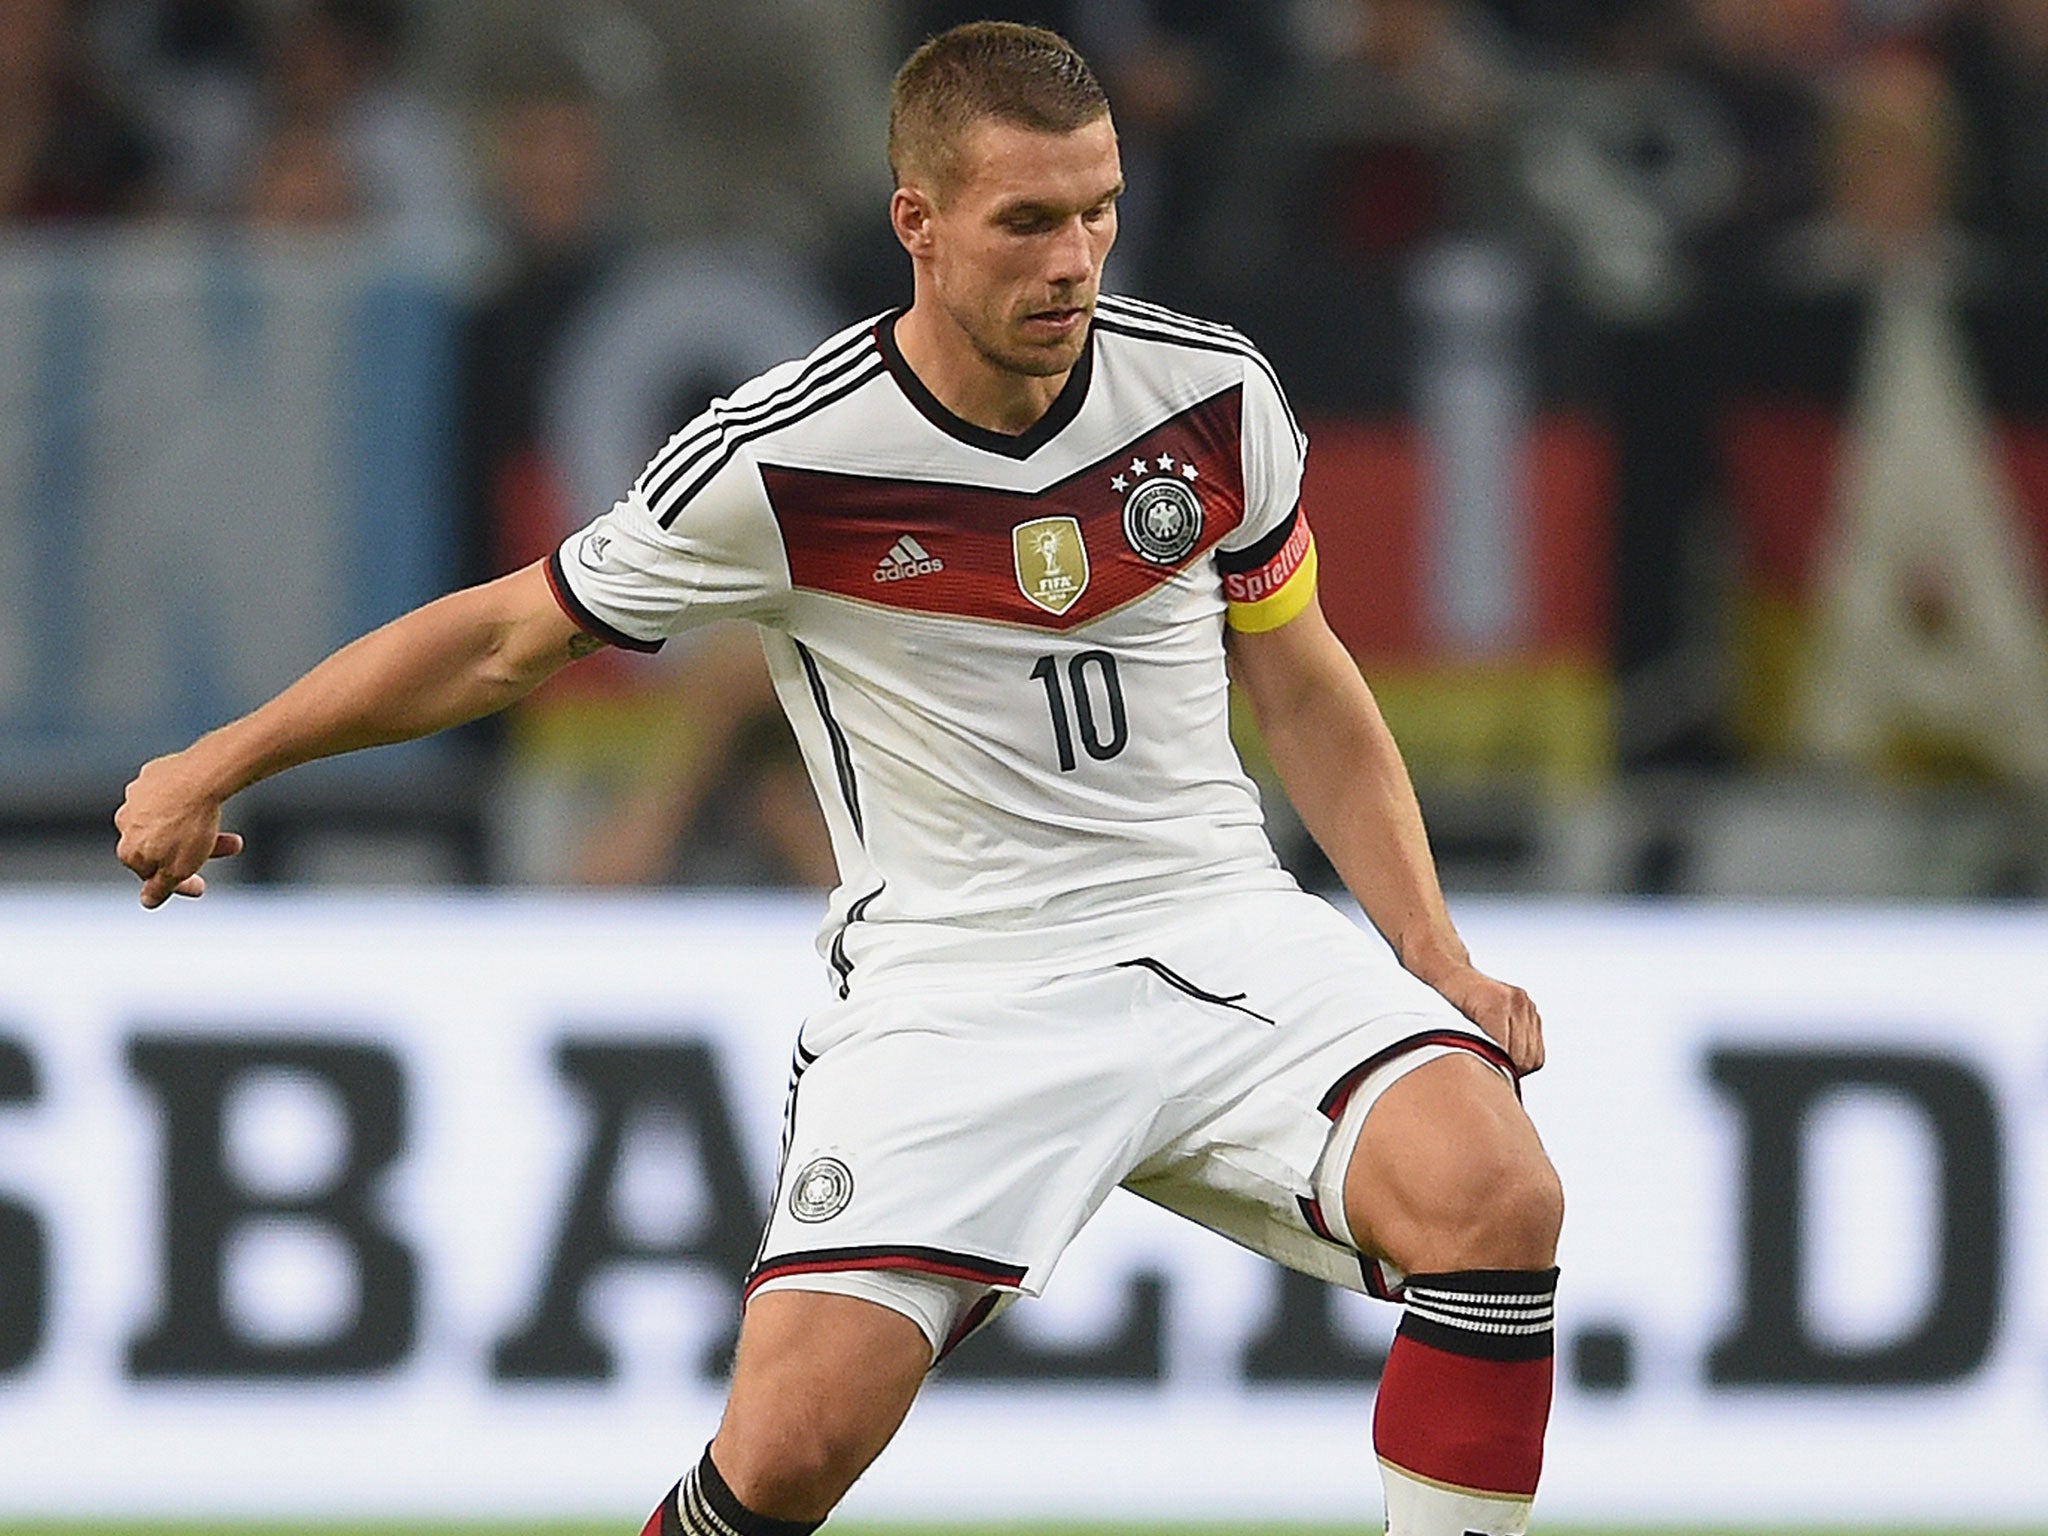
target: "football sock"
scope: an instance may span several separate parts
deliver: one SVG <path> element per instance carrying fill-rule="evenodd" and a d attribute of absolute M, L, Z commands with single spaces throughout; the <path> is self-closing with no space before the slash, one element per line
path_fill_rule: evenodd
<path fill-rule="evenodd" d="M 644 1526 L 642 1536 L 809 1536 L 822 1522 L 786 1521 L 759 1515 L 740 1503 L 714 1465 L 707 1449 L 697 1466 L 690 1470 L 663 1501 Z"/>
<path fill-rule="evenodd" d="M 1390 1536 L 1524 1536 L 1541 1466 L 1543 1438 L 1551 1400 L 1556 1270 L 1543 1271 L 1478 1270 L 1408 1276 L 1404 1294 L 1406 1308 L 1380 1382 L 1374 1416 L 1374 1444 L 1382 1466 Z"/>

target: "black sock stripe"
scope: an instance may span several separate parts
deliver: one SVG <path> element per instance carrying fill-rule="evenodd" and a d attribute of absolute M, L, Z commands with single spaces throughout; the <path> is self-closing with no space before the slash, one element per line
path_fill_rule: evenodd
<path fill-rule="evenodd" d="M 1410 1286 L 1407 1295 L 1445 1310 L 1480 1316 L 1518 1317 L 1546 1314 L 1554 1307 L 1554 1297 L 1547 1293 L 1541 1296 L 1483 1295 L 1441 1291 L 1431 1288 Z"/>
<path fill-rule="evenodd" d="M 1476 1333 L 1467 1328 L 1446 1326 L 1407 1309 L 1397 1329 L 1398 1335 L 1458 1356 L 1504 1362 L 1523 1362 L 1550 1358 L 1554 1353 L 1554 1331 L 1548 1328 L 1530 1334 L 1504 1334 Z"/>
<path fill-rule="evenodd" d="M 1409 1276 L 1402 1291 L 1406 1305 L 1397 1333 L 1423 1344 L 1466 1357 L 1512 1362 L 1546 1359 L 1554 1353 L 1554 1300 L 1558 1271 L 1554 1268 L 1540 1271 L 1474 1270 Z"/>
<path fill-rule="evenodd" d="M 716 1467 L 707 1448 L 697 1467 L 684 1484 L 685 1494 L 696 1494 L 701 1512 L 713 1528 L 706 1536 L 808 1536 L 823 1522 L 782 1520 L 757 1514 L 740 1502 Z"/>
<path fill-rule="evenodd" d="M 1407 1277 L 1406 1286 L 1436 1293 L 1474 1297 L 1511 1296 L 1540 1298 L 1554 1295 L 1560 1271 L 1555 1266 L 1542 1270 L 1509 1270 L 1483 1269 L 1413 1274 Z"/>

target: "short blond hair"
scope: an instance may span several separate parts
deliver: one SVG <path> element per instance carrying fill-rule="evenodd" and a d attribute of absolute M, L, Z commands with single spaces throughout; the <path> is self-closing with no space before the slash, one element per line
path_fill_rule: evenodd
<path fill-rule="evenodd" d="M 898 187 L 919 180 L 937 191 L 949 185 L 958 170 L 961 147 L 969 129 L 983 120 L 997 120 L 1042 133 L 1071 133 L 1109 114 L 1108 98 L 1081 54 L 1056 32 L 1019 23 L 986 21 L 960 25 L 925 41 L 900 68 L 893 85 L 887 154 Z"/>

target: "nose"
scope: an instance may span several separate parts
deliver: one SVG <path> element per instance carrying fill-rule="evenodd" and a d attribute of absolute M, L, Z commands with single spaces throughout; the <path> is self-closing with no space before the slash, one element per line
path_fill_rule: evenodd
<path fill-rule="evenodd" d="M 1085 284 L 1095 273 L 1096 255 L 1094 243 L 1087 228 L 1080 218 L 1073 218 L 1064 224 L 1049 253 L 1048 281 L 1056 285 L 1073 286 Z"/>

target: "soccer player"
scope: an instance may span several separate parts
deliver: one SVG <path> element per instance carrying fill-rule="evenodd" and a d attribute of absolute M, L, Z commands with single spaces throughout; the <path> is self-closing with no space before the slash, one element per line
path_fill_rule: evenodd
<path fill-rule="evenodd" d="M 827 817 L 842 878 L 821 941 L 838 996 L 798 1031 L 776 1202 L 749 1285 L 728 1403 L 713 1442 L 648 1521 L 648 1536 L 798 1536 L 819 1524 L 894 1432 L 933 1362 L 1017 1295 L 1038 1293 L 1071 1236 L 1119 1183 L 1289 1266 L 1404 1303 L 1373 1420 L 1392 1532 L 1441 1536 L 1525 1530 L 1548 1412 L 1560 1189 L 1514 1086 L 1543 1060 L 1540 1020 L 1527 995 L 1476 970 L 1447 916 L 1409 780 L 1367 686 L 1318 611 L 1315 549 L 1298 497 L 1305 445 L 1266 362 L 1236 331 L 1098 292 L 1123 180 L 1108 104 L 1084 61 L 1054 33 L 984 22 L 930 40 L 901 69 L 892 98 L 893 225 L 914 266 L 914 301 L 735 391 L 673 437 L 619 502 L 542 564 L 430 604 L 341 650 L 262 708 L 141 770 L 116 821 L 145 906 L 204 891 L 203 862 L 240 849 L 220 810 L 236 790 L 306 759 L 434 731 L 512 702 L 567 662 L 606 644 L 642 650 L 713 618 L 753 619 Z M 1281 872 L 1227 735 L 1227 678 L 1246 690 L 1289 794 L 1385 942 L 1367 935 Z"/>

